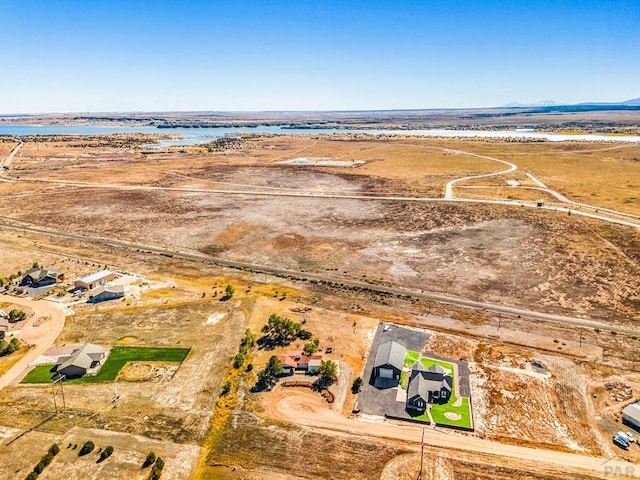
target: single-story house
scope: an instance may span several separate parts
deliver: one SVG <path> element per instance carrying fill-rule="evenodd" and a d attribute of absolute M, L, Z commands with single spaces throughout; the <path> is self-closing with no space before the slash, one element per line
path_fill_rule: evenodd
<path fill-rule="evenodd" d="M 623 423 L 639 431 L 640 431 L 640 403 L 634 403 L 629 405 L 622 410 Z"/>
<path fill-rule="evenodd" d="M 279 355 L 276 356 L 283 366 L 284 374 L 292 375 L 296 371 L 304 371 L 310 373 L 315 373 L 319 368 L 323 358 L 321 354 L 308 354 L 304 352 L 296 351 L 292 351 L 285 354 Z"/>
<path fill-rule="evenodd" d="M 88 370 L 98 368 L 106 357 L 105 351 L 99 346 L 91 344 L 85 344 L 78 348 L 74 349 L 71 355 L 59 357 L 56 371 L 58 375 L 63 375 L 68 378 L 73 378 L 80 377 L 86 374 Z"/>
<path fill-rule="evenodd" d="M 441 365 L 434 364 L 426 368 L 418 361 L 413 367 L 411 373 L 407 393 L 406 408 L 421 411 L 426 410 L 428 404 L 436 403 L 440 404 L 448 402 L 451 396 L 452 390 L 452 378 Z"/>
<path fill-rule="evenodd" d="M 406 353 L 405 347 L 394 341 L 389 341 L 379 345 L 374 362 L 373 374 L 376 386 L 384 384 L 385 387 L 397 386 L 400 380 L 400 376 L 404 366 L 404 361 Z"/>
<path fill-rule="evenodd" d="M 75 288 L 81 288 L 86 290 L 90 290 L 105 284 L 110 281 L 112 281 L 115 277 L 114 273 L 113 273 L 108 270 L 103 270 L 86 276 L 76 280 L 74 284 Z"/>
<path fill-rule="evenodd" d="M 88 300 L 89 303 L 97 303 L 101 302 L 120 298 L 124 298 L 124 286 L 118 285 L 114 286 L 101 286 L 93 290 Z"/>
<path fill-rule="evenodd" d="M 20 286 L 36 288 L 55 284 L 59 281 L 64 280 L 64 274 L 52 267 L 46 268 L 32 268 L 27 271 L 20 282 Z"/>

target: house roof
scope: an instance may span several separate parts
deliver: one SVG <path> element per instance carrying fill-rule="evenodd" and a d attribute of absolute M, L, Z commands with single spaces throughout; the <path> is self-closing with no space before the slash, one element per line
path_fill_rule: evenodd
<path fill-rule="evenodd" d="M 105 351 L 100 347 L 93 344 L 86 344 L 74 350 L 70 356 L 60 357 L 58 366 L 57 367 L 57 372 L 70 366 L 74 366 L 86 369 L 90 368 L 93 361 L 97 361 L 103 358 Z"/>
<path fill-rule="evenodd" d="M 629 405 L 622 410 L 622 413 L 636 422 L 640 423 L 640 403 L 635 403 Z"/>
<path fill-rule="evenodd" d="M 95 297 L 105 292 L 112 293 L 123 293 L 124 295 L 124 286 L 120 285 L 116 285 L 114 286 L 101 286 L 93 290 L 91 296 Z"/>
<path fill-rule="evenodd" d="M 112 274 L 112 272 L 108 270 L 102 270 L 91 274 L 80 278 L 76 281 L 86 283 L 91 283 L 101 279 L 107 276 Z"/>
<path fill-rule="evenodd" d="M 321 363 L 323 356 L 320 354 L 315 354 L 309 355 L 304 352 L 300 351 L 290 351 L 285 354 L 276 356 L 281 361 L 283 365 L 293 368 L 299 368 L 300 365 L 318 365 Z"/>
<path fill-rule="evenodd" d="M 444 377 L 439 380 L 425 378 L 423 375 L 419 374 L 410 380 L 409 386 L 407 392 L 407 397 L 412 398 L 418 395 L 426 402 L 428 402 L 429 392 L 439 392 L 444 388 L 450 391 L 452 386 L 447 381 L 448 377 Z"/>
<path fill-rule="evenodd" d="M 28 270 L 25 274 L 23 278 L 30 277 L 33 281 L 37 282 L 47 277 L 51 277 L 56 279 L 60 276 L 60 272 L 56 269 L 52 267 L 46 268 L 32 268 Z"/>
<path fill-rule="evenodd" d="M 374 364 L 374 367 L 377 367 L 389 364 L 402 371 L 404 364 L 404 360 L 406 353 L 405 347 L 394 341 L 390 341 L 381 344 L 378 348 Z"/>

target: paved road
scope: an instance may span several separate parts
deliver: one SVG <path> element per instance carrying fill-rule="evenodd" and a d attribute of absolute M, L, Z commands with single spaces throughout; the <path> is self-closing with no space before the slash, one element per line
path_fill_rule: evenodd
<path fill-rule="evenodd" d="M 571 477 L 570 472 L 587 471 L 605 478 L 607 474 L 605 468 L 616 469 L 620 472 L 630 472 L 632 477 L 640 477 L 640 468 L 628 470 L 632 465 L 627 462 L 564 452 L 504 444 L 470 435 L 456 434 L 448 430 L 424 428 L 424 440 L 426 445 L 456 451 L 454 450 L 513 458 L 515 466 L 520 459 L 541 464 L 559 466 Z M 423 428 L 408 424 L 404 425 L 394 422 L 373 422 L 345 418 L 322 405 L 323 399 L 313 397 L 311 393 L 288 392 L 288 395 L 278 402 L 274 411 L 269 411 L 270 415 L 292 423 L 304 426 L 332 435 L 355 435 L 361 438 L 369 436 L 410 442 L 420 445 Z"/>
<path fill-rule="evenodd" d="M 500 305 L 449 296 L 423 292 L 406 288 L 370 284 L 365 282 L 305 272 L 283 269 L 269 266 L 223 259 L 199 253 L 170 250 L 157 246 L 123 241 L 106 238 L 76 234 L 33 226 L 0 217 L 0 225 L 7 228 L 44 234 L 91 243 L 135 250 L 140 250 L 160 255 L 208 263 L 240 270 L 277 276 L 317 282 L 326 282 L 343 285 L 352 288 L 367 289 L 371 291 L 393 295 L 406 295 L 412 297 L 436 302 L 517 315 L 585 327 L 596 328 L 634 335 L 640 335 L 640 329 L 627 328 L 615 326 L 583 318 L 565 316 L 534 311 L 504 305 Z"/>
<path fill-rule="evenodd" d="M 0 390 L 18 379 L 25 371 L 32 362 L 41 355 L 52 345 L 63 329 L 65 322 L 65 313 L 63 307 L 51 302 L 43 300 L 36 301 L 26 298 L 21 298 L 5 295 L 0 295 L 0 302 L 9 302 L 13 304 L 26 306 L 32 309 L 36 316 L 45 317 L 49 317 L 50 320 L 42 323 L 38 328 L 43 329 L 42 336 L 39 340 L 36 346 L 32 348 L 9 369 L 4 375 L 0 377 Z"/>

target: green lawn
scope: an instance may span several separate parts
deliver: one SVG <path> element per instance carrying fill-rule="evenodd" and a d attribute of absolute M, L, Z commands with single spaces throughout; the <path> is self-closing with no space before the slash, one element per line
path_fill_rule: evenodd
<path fill-rule="evenodd" d="M 462 427 L 467 428 L 472 428 L 470 403 L 468 397 L 462 397 L 462 401 L 460 407 L 454 407 L 452 401 L 444 405 L 433 404 L 431 407 L 431 414 L 434 421 L 439 425 L 445 425 Z M 462 416 L 459 420 L 450 420 L 443 415 L 447 412 L 455 413 Z"/>
<path fill-rule="evenodd" d="M 50 383 L 51 379 L 54 374 L 52 370 L 55 366 L 55 364 L 48 364 L 46 365 L 41 365 L 37 366 L 30 371 L 23 379 L 20 383 L 28 383 L 32 384 L 37 383 Z"/>
<path fill-rule="evenodd" d="M 95 376 L 88 376 L 66 380 L 70 383 L 85 383 L 108 382 L 115 381 L 120 371 L 126 363 L 137 361 L 156 361 L 178 363 L 182 363 L 188 354 L 190 350 L 189 348 L 166 348 L 144 347 L 126 347 L 118 346 L 112 348 L 108 357 L 104 364 Z M 49 383 L 53 374 L 50 370 L 53 365 L 44 365 L 35 367 L 20 383 Z"/>

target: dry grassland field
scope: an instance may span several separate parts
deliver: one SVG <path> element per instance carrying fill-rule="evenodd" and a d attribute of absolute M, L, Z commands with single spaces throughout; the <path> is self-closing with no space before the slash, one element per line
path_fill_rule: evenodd
<path fill-rule="evenodd" d="M 0 376 L 42 346 L 43 350 L 0 391 L 0 477 L 25 478 L 54 442 L 61 450 L 40 476 L 49 480 L 96 478 L 148 479 L 152 467 L 141 468 L 150 450 L 164 460 L 163 479 L 415 479 L 422 463 L 435 479 L 604 479 L 611 472 L 640 475 L 621 468 L 640 462 L 640 447 L 618 448 L 610 440 L 618 430 L 631 431 L 621 423 L 621 410 L 640 396 L 640 144 L 618 142 L 525 142 L 355 135 L 310 135 L 246 135 L 222 143 L 184 147 L 159 147 L 156 136 L 26 137 L 7 171 L 0 172 L 0 278 L 8 280 L 1 292 L 22 301 L 30 318 L 10 335 L 18 337 L 39 328 L 42 335 L 25 336 L 23 349 L 0 359 Z M 420 329 L 428 338 L 421 352 L 468 363 L 474 432 L 465 432 L 358 414 L 358 394 L 350 387 L 373 355 L 371 345 L 380 323 Z M 294 336 L 288 344 L 267 348 L 262 329 L 272 313 L 292 320 L 318 340 L 319 353 L 340 366 L 337 380 L 324 393 L 304 386 L 256 388 L 260 373 L 272 356 L 302 350 L 309 339 Z M 119 346 L 191 349 L 182 363 L 149 359 L 127 362 L 113 382 L 19 383 L 34 363 L 48 365 L 86 342 L 107 350 Z M 76 279 L 104 269 L 116 272 L 114 284 L 124 289 L 124 298 L 89 304 L 92 292 L 71 293 Z M 65 274 L 53 289 L 27 293 L 18 284 L 35 262 Z M 40 308 L 36 299 L 60 309 L 64 325 L 50 345 L 37 345 L 55 320 L 33 327 Z M 0 141 L 0 162 L 19 144 L 17 136 Z M 237 356 L 247 329 L 260 339 Z M 96 444 L 92 454 L 77 455 L 88 439 Z M 112 445 L 114 455 L 99 462 L 99 450 Z M 518 168 L 500 175 L 476 177 L 506 170 L 512 163 Z M 294 379 L 313 382 L 318 377 L 296 374 Z M 423 458 L 420 445 L 423 426 L 426 432 Z"/>

